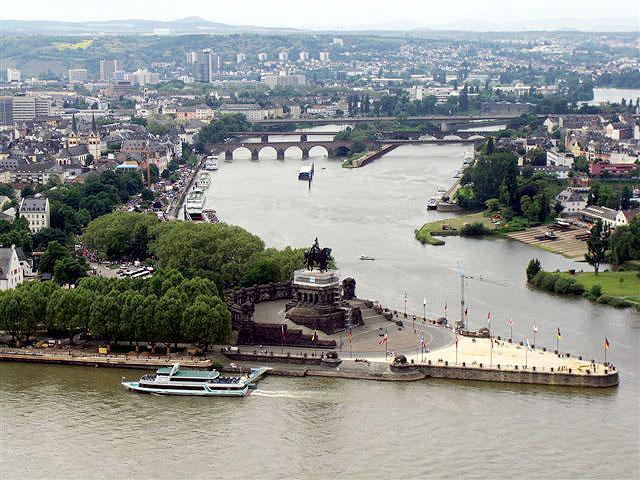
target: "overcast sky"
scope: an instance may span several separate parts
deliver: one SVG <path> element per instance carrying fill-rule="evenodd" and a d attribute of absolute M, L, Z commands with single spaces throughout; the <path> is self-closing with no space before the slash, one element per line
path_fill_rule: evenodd
<path fill-rule="evenodd" d="M 189 16 L 199 16 L 210 21 L 239 25 L 252 25 L 272 27 L 333 27 L 382 24 L 395 21 L 406 21 L 428 27 L 433 27 L 464 19 L 481 19 L 498 23 L 529 19 L 570 18 L 592 19 L 618 17 L 639 17 L 640 2 L 627 0 L 381 0 L 321 0 L 314 2 L 302 0 L 75 0 L 41 0 L 9 1 L 2 1 L 0 19 L 79 21 L 128 19 L 172 20 Z"/>

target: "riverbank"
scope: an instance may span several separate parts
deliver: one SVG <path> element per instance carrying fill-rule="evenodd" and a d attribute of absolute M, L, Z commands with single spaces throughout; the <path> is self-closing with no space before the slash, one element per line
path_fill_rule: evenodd
<path fill-rule="evenodd" d="M 395 145 L 383 145 L 379 150 L 354 154 L 354 155 L 343 162 L 342 165 L 343 168 L 358 168 L 366 165 L 370 163 L 374 160 L 393 150 L 399 146 L 394 144 Z"/>
<path fill-rule="evenodd" d="M 424 224 L 420 229 L 414 230 L 415 237 L 421 244 L 440 245 L 444 245 L 445 241 L 433 237 L 437 236 L 452 236 L 459 235 L 462 227 L 467 224 L 480 223 L 489 231 L 493 232 L 497 227 L 492 223 L 490 218 L 485 216 L 481 211 L 475 213 L 467 214 L 436 221 Z"/>
<path fill-rule="evenodd" d="M 508 233 L 507 237 L 550 252 L 562 255 L 567 258 L 578 261 L 583 261 L 587 252 L 586 238 L 589 234 L 588 229 L 574 227 L 562 228 L 557 228 L 553 230 L 556 238 L 549 238 L 546 234 L 552 226 L 546 225 L 533 227 L 520 231 Z"/>
<path fill-rule="evenodd" d="M 640 272 L 626 272 L 622 271 L 612 272 L 602 272 L 597 275 L 593 272 L 547 272 L 541 271 L 531 280 L 531 284 L 538 288 L 562 295 L 576 296 L 580 295 L 589 300 L 619 308 L 635 307 L 640 312 Z"/>
<path fill-rule="evenodd" d="M 143 358 L 131 355 L 92 355 L 80 356 L 71 352 L 67 353 L 37 352 L 20 349 L 6 349 L 0 353 L 0 361 L 79 366 L 153 370 L 178 362 L 184 367 L 204 369 L 217 368 L 224 372 L 237 372 L 267 364 L 271 366 L 268 375 L 296 377 L 315 377 L 402 382 L 423 380 L 429 377 L 447 379 L 585 387 L 610 387 L 619 384 L 618 373 L 613 365 L 585 361 L 567 354 L 558 354 L 538 349 L 532 349 L 498 340 L 459 337 L 458 342 L 433 352 L 407 355 L 409 362 L 399 368 L 388 359 L 375 356 L 333 360 L 317 357 L 312 358 L 258 353 L 247 351 L 225 354 L 232 362 L 222 363 L 218 360 L 189 357 L 163 357 Z"/>

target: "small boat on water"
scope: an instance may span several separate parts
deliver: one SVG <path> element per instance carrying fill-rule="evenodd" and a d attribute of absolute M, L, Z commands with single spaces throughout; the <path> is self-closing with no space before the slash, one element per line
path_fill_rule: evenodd
<path fill-rule="evenodd" d="M 309 164 L 306 164 L 301 167 L 299 171 L 298 179 L 301 180 L 312 180 L 314 173 L 314 165 L 313 163 Z"/>
<path fill-rule="evenodd" d="M 437 209 L 438 201 L 436 197 L 432 197 L 427 200 L 427 208 L 428 210 L 432 210 Z"/>
<path fill-rule="evenodd" d="M 554 240 L 558 238 L 554 231 L 550 229 L 545 232 L 545 236 L 547 239 Z"/>
<path fill-rule="evenodd" d="M 156 373 L 143 375 L 138 382 L 127 382 L 123 376 L 121 384 L 131 391 L 161 395 L 212 396 L 241 397 L 246 396 L 251 388 L 255 388 L 255 383 L 270 369 L 265 367 L 250 369 L 247 374 L 231 376 L 223 376 L 216 370 L 187 370 L 179 368 L 181 364 L 177 363 L 170 367 L 159 368 Z"/>
<path fill-rule="evenodd" d="M 370 256 L 364 255 L 360 255 L 359 259 L 362 260 L 375 260 L 375 258 Z"/>

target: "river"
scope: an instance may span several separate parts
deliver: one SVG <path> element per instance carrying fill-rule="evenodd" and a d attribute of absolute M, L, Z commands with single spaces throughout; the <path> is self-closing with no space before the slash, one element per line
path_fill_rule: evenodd
<path fill-rule="evenodd" d="M 444 216 L 424 209 L 425 200 L 439 188 L 448 188 L 468 146 L 402 146 L 362 169 L 342 170 L 339 160 L 313 156 L 316 173 L 312 185 L 297 180 L 300 159 L 275 160 L 275 152 L 264 152 L 259 161 L 250 161 L 247 151 L 232 162 L 221 162 L 208 193 L 207 205 L 216 209 L 222 221 L 237 224 L 262 237 L 268 246 L 309 246 L 317 235 L 322 246 L 331 246 L 342 275 L 356 278 L 358 294 L 400 309 L 407 290 L 409 311 L 421 312 L 424 296 L 431 315 L 442 315 L 446 301 L 451 319 L 459 315 L 460 285 L 457 263 L 470 275 L 482 275 L 485 280 L 469 280 L 465 287 L 472 328 L 484 325 L 490 309 L 494 334 L 509 335 L 508 319 L 513 317 L 515 339 L 531 338 L 533 321 L 541 328 L 535 343 L 555 348 L 556 327 L 562 330 L 561 349 L 602 360 L 604 337 L 612 344 L 607 357 L 620 369 L 620 387 L 603 390 L 431 380 L 406 384 L 322 379 L 266 378 L 255 393 L 242 400 L 152 397 L 127 393 L 119 384 L 120 376 L 135 377 L 139 372 L 102 369 L 0 364 L 2 412 L 0 478 L 363 478 L 636 478 L 639 470 L 639 387 L 640 316 L 635 313 L 533 290 L 526 286 L 524 271 L 530 258 L 538 257 L 546 270 L 589 267 L 514 241 L 447 237 L 444 247 L 421 246 L 413 237 L 413 230 L 428 220 Z M 373 255 L 377 261 L 358 261 L 359 254 Z"/>
<path fill-rule="evenodd" d="M 586 103 L 593 105 L 598 105 L 603 102 L 616 103 L 620 103 L 624 97 L 628 103 L 630 99 L 635 102 L 640 95 L 640 89 L 603 88 L 594 88 L 594 99 Z"/>

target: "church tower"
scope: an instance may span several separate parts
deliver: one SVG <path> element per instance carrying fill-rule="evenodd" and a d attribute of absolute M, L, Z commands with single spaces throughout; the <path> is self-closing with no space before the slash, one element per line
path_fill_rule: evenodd
<path fill-rule="evenodd" d="M 77 146 L 80 142 L 75 115 L 74 113 L 72 116 L 72 121 L 71 132 L 67 135 L 66 148 Z"/>
<path fill-rule="evenodd" d="M 94 160 L 98 160 L 101 155 L 101 140 L 99 132 L 97 128 L 95 118 L 95 114 L 92 117 L 92 124 L 90 133 L 89 133 L 87 141 L 89 153 L 94 157 Z"/>

